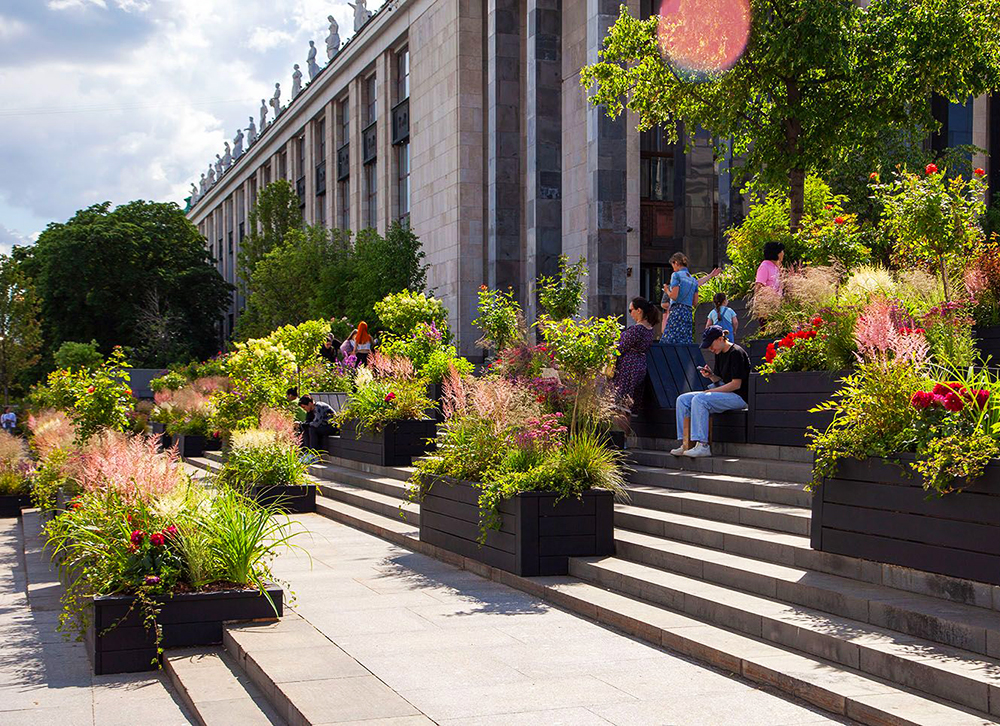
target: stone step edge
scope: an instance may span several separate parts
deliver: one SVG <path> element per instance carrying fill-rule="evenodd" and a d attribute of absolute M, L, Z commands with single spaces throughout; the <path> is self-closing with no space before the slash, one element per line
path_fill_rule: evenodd
<path fill-rule="evenodd" d="M 731 495 L 719 493 L 726 490 L 750 489 L 755 501 L 810 508 L 812 495 L 802 483 L 739 476 L 735 475 L 677 469 L 660 468 L 641 465 L 631 465 L 625 477 L 629 487 L 649 487 L 673 489 L 725 496 Z"/>
<path fill-rule="evenodd" d="M 763 593 L 744 586 L 728 575 L 747 573 L 756 580 L 772 579 L 793 591 L 799 587 L 821 590 L 835 595 L 840 594 L 855 600 L 888 604 L 912 617 L 955 624 L 963 627 L 1000 632 L 1000 619 L 994 610 L 961 603 L 953 603 L 926 595 L 792 565 L 768 562 L 729 552 L 716 550 L 694 544 L 622 529 L 615 529 L 615 544 L 641 550 L 638 560 L 617 550 L 616 558 L 692 578 L 747 594 L 776 599 L 886 628 L 870 621 L 871 613 L 863 620 L 847 613 L 827 610 L 820 606 L 788 600 L 787 594 L 779 598 L 777 594 Z M 683 568 L 650 561 L 642 552 L 650 550 L 663 553 L 667 559 L 675 558 L 682 561 L 699 561 L 713 567 L 704 569 L 700 575 L 692 574 Z M 990 653 L 988 634 L 982 650 L 965 650 L 996 659 L 998 654 Z M 870 592 L 847 593 L 837 588 L 839 582 Z M 935 603 L 946 603 L 951 612 L 933 613 Z M 762 573 L 758 571 L 758 564 L 766 564 L 768 571 Z M 969 624 L 961 615 L 983 622 Z M 809 575 L 816 575 L 820 581 L 802 579 Z M 942 644 L 960 648 L 964 646 L 936 640 Z M 914 637 L 931 638 L 898 630 Z"/>
<path fill-rule="evenodd" d="M 277 716 L 272 706 L 254 684 L 249 687 L 237 677 L 235 668 L 243 671 L 219 645 L 202 648 L 171 650 L 166 651 L 162 660 L 164 671 L 188 712 L 200 726 L 226 726 L 238 716 L 241 726 L 268 726 L 275 723 Z M 198 677 L 199 672 L 208 668 L 222 672 L 222 678 L 228 685 L 236 684 L 239 696 L 222 700 L 215 699 L 207 701 L 196 699 L 190 692 L 187 679 Z M 217 661 L 217 665 L 184 666 L 183 660 L 198 655 Z M 226 704 L 224 708 L 229 715 L 220 719 L 219 707 L 211 708 L 211 704 Z"/>
<path fill-rule="evenodd" d="M 776 515 L 783 515 L 800 519 L 811 519 L 811 508 L 725 495 L 721 495 L 671 487 L 662 487 L 644 484 L 630 484 L 626 487 L 631 491 L 640 492 L 651 497 L 661 497 L 663 501 L 676 500 L 698 502 L 707 506 L 724 507 L 746 509 Z"/>
<path fill-rule="evenodd" d="M 867 725 L 923 726 L 927 722 L 910 720 L 899 714 L 901 707 L 918 707 L 936 717 L 935 723 L 953 726 L 992 724 L 988 717 L 826 661 L 781 648 L 630 597 L 599 588 L 570 577 L 542 578 L 524 578 L 421 541 L 416 536 L 387 525 L 392 520 L 364 511 L 364 517 L 334 516 L 335 520 L 404 547 L 530 594 L 573 613 L 626 633 L 641 640 L 769 686 L 837 715 L 845 716 Z M 830 683 L 818 683 L 815 671 L 800 677 L 767 661 L 779 658 L 793 661 L 806 670 L 820 670 Z M 665 616 L 686 624 L 673 630 L 655 624 Z M 628 610 L 642 610 L 643 618 L 627 614 Z M 350 507 L 332 501 L 335 509 Z"/>
<path fill-rule="evenodd" d="M 698 617 L 703 610 L 710 610 L 705 616 L 712 625 L 746 621 L 750 624 L 732 630 L 811 657 L 822 657 L 846 668 L 856 668 L 874 678 L 891 678 L 900 685 L 910 685 L 880 671 L 899 673 L 898 678 L 927 683 L 927 693 L 985 713 L 998 711 L 993 694 L 1000 694 L 1000 681 L 990 676 L 1000 665 L 995 659 L 951 646 L 936 643 L 819 610 L 753 594 L 734 591 L 730 588 L 614 557 L 570 558 L 570 574 L 597 587 L 609 587 L 625 595 L 638 597 L 656 606 Z M 678 593 L 683 599 L 676 610 L 673 603 L 660 600 L 664 596 L 675 598 Z M 858 659 L 858 667 L 850 662 L 852 653 Z"/>

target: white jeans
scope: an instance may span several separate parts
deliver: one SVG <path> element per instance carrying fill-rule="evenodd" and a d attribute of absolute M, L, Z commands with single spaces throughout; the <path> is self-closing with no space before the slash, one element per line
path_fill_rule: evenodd
<path fill-rule="evenodd" d="M 676 409 L 677 435 L 678 439 L 683 439 L 684 423 L 685 418 L 691 418 L 690 433 L 690 440 L 694 442 L 709 443 L 709 420 L 710 414 L 734 410 L 741 410 L 748 405 L 739 394 L 731 392 L 699 391 L 684 393 L 677 397 L 675 405 Z"/>

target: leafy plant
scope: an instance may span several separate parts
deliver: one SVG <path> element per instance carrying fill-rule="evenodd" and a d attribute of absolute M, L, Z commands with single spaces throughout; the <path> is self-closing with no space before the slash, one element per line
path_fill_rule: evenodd
<path fill-rule="evenodd" d="M 557 320 L 574 317 L 582 304 L 585 285 L 584 279 L 588 274 L 586 259 L 581 257 L 576 263 L 570 264 L 567 256 L 559 255 L 559 274 L 553 277 L 543 276 L 539 278 L 537 286 L 538 301 L 541 308 L 549 317 Z"/>
<path fill-rule="evenodd" d="M 116 347 L 109 358 L 99 367 L 93 370 L 82 369 L 74 372 L 56 371 L 49 375 L 49 388 L 61 391 L 53 398 L 63 404 L 70 403 L 70 414 L 75 424 L 79 442 L 85 441 L 103 429 L 124 432 L 130 428 L 128 413 L 132 408 L 133 398 L 129 384 L 128 364 L 121 348 Z"/>
<path fill-rule="evenodd" d="M 476 342 L 480 347 L 491 349 L 497 353 L 525 339 L 525 334 L 523 317 L 520 306 L 514 298 L 512 291 L 489 290 L 484 284 L 478 292 L 478 318 L 472 322 L 483 331 L 482 337 Z"/>
<path fill-rule="evenodd" d="M 356 390 L 350 394 L 346 404 L 338 415 L 338 419 L 341 423 L 355 421 L 359 431 L 381 431 L 387 424 L 402 420 L 415 420 L 425 418 L 428 411 L 436 405 L 427 397 L 427 380 L 420 378 L 388 377 L 375 377 L 369 380 L 359 380 Z"/>
<path fill-rule="evenodd" d="M 471 374 L 474 367 L 467 359 L 458 356 L 455 346 L 444 344 L 444 334 L 435 323 L 419 322 L 407 335 L 398 337 L 392 336 L 380 346 L 380 352 L 387 357 L 402 357 L 411 361 L 416 372 L 433 383 L 440 383 L 452 365 L 462 374 Z"/>
<path fill-rule="evenodd" d="M 231 431 L 258 427 L 260 412 L 265 408 L 289 408 L 286 393 L 295 377 L 295 357 L 286 347 L 265 339 L 256 339 L 234 344 L 236 349 L 225 361 L 226 373 L 233 382 L 231 391 L 218 390 L 212 395 L 213 414 L 211 423 L 214 428 L 221 431 Z"/>
<path fill-rule="evenodd" d="M 420 325 L 432 326 L 441 333 L 442 342 L 449 343 L 449 333 L 447 327 L 448 311 L 440 300 L 423 292 L 415 292 L 408 290 L 390 294 L 374 304 L 374 310 L 382 325 L 387 337 L 403 338 L 412 335 Z"/>
<path fill-rule="evenodd" d="M 303 484 L 310 459 L 304 456 L 296 442 L 280 436 L 278 432 L 271 430 L 250 429 L 233 433 L 227 458 L 219 474 L 220 482 L 248 493 L 256 488 L 268 488 L 278 486 L 295 486 Z"/>

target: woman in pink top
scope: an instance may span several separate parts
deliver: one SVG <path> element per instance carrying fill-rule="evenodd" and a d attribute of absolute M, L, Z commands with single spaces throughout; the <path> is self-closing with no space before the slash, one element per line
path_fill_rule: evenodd
<path fill-rule="evenodd" d="M 757 269 L 755 291 L 763 287 L 769 287 L 780 295 L 782 291 L 781 274 L 781 266 L 784 256 L 784 244 L 779 242 L 767 242 L 764 247 L 764 259 Z"/>

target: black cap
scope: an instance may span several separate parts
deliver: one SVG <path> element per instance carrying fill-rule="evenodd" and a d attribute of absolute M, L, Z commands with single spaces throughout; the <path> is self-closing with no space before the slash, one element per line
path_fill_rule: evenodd
<path fill-rule="evenodd" d="M 713 325 L 704 330 L 701 345 L 701 349 L 708 349 L 714 341 L 720 338 L 724 337 L 725 333 L 724 329 L 717 325 Z"/>

